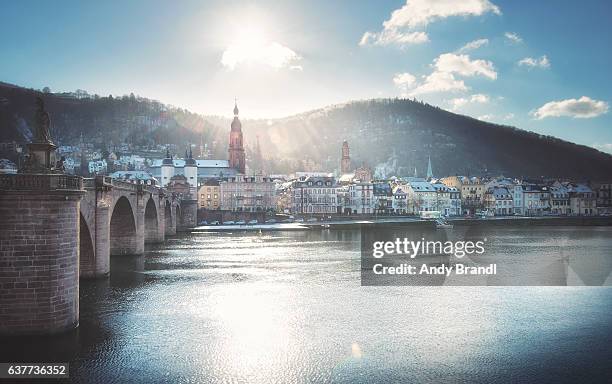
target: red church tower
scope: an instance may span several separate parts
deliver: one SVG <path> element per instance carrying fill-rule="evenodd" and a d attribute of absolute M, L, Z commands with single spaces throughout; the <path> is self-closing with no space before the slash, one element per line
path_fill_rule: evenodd
<path fill-rule="evenodd" d="M 245 174 L 245 153 L 243 145 L 243 136 L 241 128 L 241 123 L 238 117 L 239 111 L 236 102 L 233 112 L 234 112 L 234 118 L 231 124 L 231 128 L 229 140 L 229 147 L 228 151 L 229 155 L 229 167 L 236 169 L 237 173 Z"/>

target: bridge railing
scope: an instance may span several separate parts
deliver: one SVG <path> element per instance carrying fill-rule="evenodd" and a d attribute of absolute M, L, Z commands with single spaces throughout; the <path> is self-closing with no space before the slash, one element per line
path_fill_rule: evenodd
<path fill-rule="evenodd" d="M 60 174 L 0 174 L 0 190 L 39 190 L 43 191 L 48 190 L 83 190 L 83 178 L 79 176 Z"/>

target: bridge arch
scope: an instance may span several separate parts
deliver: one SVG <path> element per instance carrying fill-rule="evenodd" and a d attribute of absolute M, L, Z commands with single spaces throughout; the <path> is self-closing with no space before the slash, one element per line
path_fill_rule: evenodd
<path fill-rule="evenodd" d="M 145 224 L 144 228 L 145 234 L 145 242 L 154 242 L 158 241 L 159 237 L 159 232 L 158 211 L 153 198 L 149 197 L 145 207 Z"/>
<path fill-rule="evenodd" d="M 131 202 L 124 196 L 120 196 L 114 205 L 110 222 L 110 255 L 128 255 L 137 254 L 137 243 L 136 222 L 133 208 Z"/>
<path fill-rule="evenodd" d="M 79 271 L 80 276 L 93 276 L 95 273 L 95 253 L 90 229 L 88 223 L 81 211 L 79 214 Z"/>

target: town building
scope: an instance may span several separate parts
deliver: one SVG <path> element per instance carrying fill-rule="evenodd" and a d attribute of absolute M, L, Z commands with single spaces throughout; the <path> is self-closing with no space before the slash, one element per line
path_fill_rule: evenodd
<path fill-rule="evenodd" d="M 349 204 L 348 207 L 351 214 L 370 214 L 374 213 L 374 209 L 373 205 L 374 201 L 373 190 L 373 184 L 369 182 L 356 182 L 347 186 L 348 188 L 348 200 Z"/>
<path fill-rule="evenodd" d="M 436 206 L 437 194 L 436 190 L 431 183 L 422 178 L 410 177 L 406 179 L 405 190 L 407 194 L 408 204 L 407 210 L 409 214 L 418 215 L 424 211 L 435 211 Z"/>
<path fill-rule="evenodd" d="M 394 212 L 393 203 L 393 192 L 390 184 L 386 181 L 374 181 L 373 184 L 373 209 L 376 214 L 390 214 Z"/>
<path fill-rule="evenodd" d="M 194 195 L 198 186 L 205 183 L 209 178 L 222 179 L 225 177 L 233 177 L 239 174 L 245 174 L 245 156 L 242 126 L 238 116 L 239 111 L 236 103 L 234 109 L 234 118 L 231 124 L 228 152 L 229 160 L 201 159 L 194 159 L 191 146 L 183 159 L 175 159 L 168 150 L 164 159 L 152 159 L 148 170 L 151 174 L 160 181 L 162 185 L 166 185 L 174 175 L 185 175 L 194 189 Z"/>
<path fill-rule="evenodd" d="M 201 208 L 211 210 L 216 210 L 220 209 L 221 205 L 221 197 L 220 184 L 218 180 L 214 179 L 208 179 L 204 184 L 199 187 L 198 194 L 198 208 Z"/>
<path fill-rule="evenodd" d="M 393 202 L 392 207 L 393 205 L 393 212 L 399 215 L 403 215 L 407 214 L 408 210 L 408 196 L 406 192 L 406 185 L 402 184 L 394 183 L 392 186 Z"/>
<path fill-rule="evenodd" d="M 509 184 L 507 187 L 509 191 L 513 194 L 513 206 L 514 214 L 519 215 L 524 215 L 524 201 L 523 188 L 521 183 L 517 183 L 510 186 Z"/>
<path fill-rule="evenodd" d="M 106 174 L 108 165 L 107 164 L 106 160 L 102 159 L 103 160 L 93 160 L 88 162 L 88 171 L 90 175 L 99 175 Z"/>
<path fill-rule="evenodd" d="M 461 205 L 461 198 L 459 190 L 457 188 L 448 186 L 440 182 L 433 182 L 431 184 L 436 191 L 436 201 L 434 209 L 435 211 L 439 211 L 443 216 L 458 216 L 462 214 Z"/>
<path fill-rule="evenodd" d="M 484 206 L 484 210 L 490 215 L 501 216 L 513 214 L 514 210 L 513 197 L 513 192 L 506 187 L 496 186 L 498 187 L 491 187 L 485 192 L 483 200 Z"/>
<path fill-rule="evenodd" d="M 275 184 L 271 179 L 260 174 L 252 175 L 245 175 L 239 174 L 234 176 L 225 178 L 220 180 L 220 194 L 221 198 L 220 207 L 221 210 L 254 212 L 271 211 L 276 208 L 275 193 Z"/>
<path fill-rule="evenodd" d="M 175 194 L 182 198 L 190 198 L 192 189 L 185 176 L 183 175 L 174 175 L 166 185 L 163 187 L 167 189 L 172 193 L 176 193 Z"/>
<path fill-rule="evenodd" d="M 522 184 L 523 194 L 523 214 L 527 216 L 540 216 L 550 211 L 550 192 L 549 188 L 550 187 L 532 184 Z"/>
<path fill-rule="evenodd" d="M 601 183 L 596 187 L 597 203 L 597 213 L 600 215 L 612 215 L 612 183 Z"/>
<path fill-rule="evenodd" d="M 292 203 L 292 181 L 281 181 L 278 179 L 273 179 L 275 183 L 276 212 L 284 213 L 291 213 Z"/>
<path fill-rule="evenodd" d="M 550 201 L 551 213 L 555 215 L 567 215 L 571 213 L 569 189 L 566 183 L 562 183 L 556 180 L 550 187 Z"/>
<path fill-rule="evenodd" d="M 151 174 L 145 171 L 115 171 L 110 176 L 114 179 L 120 180 L 136 184 L 159 185 L 158 180 L 154 178 Z"/>
<path fill-rule="evenodd" d="M 597 214 L 597 200 L 595 192 L 586 184 L 579 184 L 569 183 L 568 186 L 569 190 L 571 214 L 581 216 L 589 216 Z"/>
<path fill-rule="evenodd" d="M 362 166 L 356 169 L 354 173 L 354 179 L 360 181 L 358 182 L 370 183 L 372 180 L 372 170 L 364 165 L 362 165 Z"/>
<path fill-rule="evenodd" d="M 461 194 L 461 203 L 464 214 L 474 214 L 483 207 L 483 197 L 487 189 L 483 180 L 477 177 L 455 176 L 451 176 L 440 179 L 441 182 L 446 185 L 457 188 Z"/>
<path fill-rule="evenodd" d="M 291 186 L 291 212 L 295 214 L 333 214 L 338 213 L 339 207 L 337 199 L 337 184 L 334 176 L 303 176 L 292 181 Z"/>

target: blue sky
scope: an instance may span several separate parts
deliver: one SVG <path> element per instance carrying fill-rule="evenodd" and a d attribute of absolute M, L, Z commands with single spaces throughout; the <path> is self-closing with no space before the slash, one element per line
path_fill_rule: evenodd
<path fill-rule="evenodd" d="M 612 98 L 612 37 L 612 1 L 503 1 L 499 0 L 319 1 L 140 1 L 93 2 L 71 1 L 3 1 L 0 6 L 0 81 L 36 88 L 48 86 L 54 91 L 87 90 L 91 93 L 121 95 L 131 92 L 205 114 L 229 115 L 237 96 L 244 117 L 279 117 L 345 101 L 381 97 L 415 97 L 456 112 L 557 137 L 612 152 L 612 118 L 608 108 Z"/>

